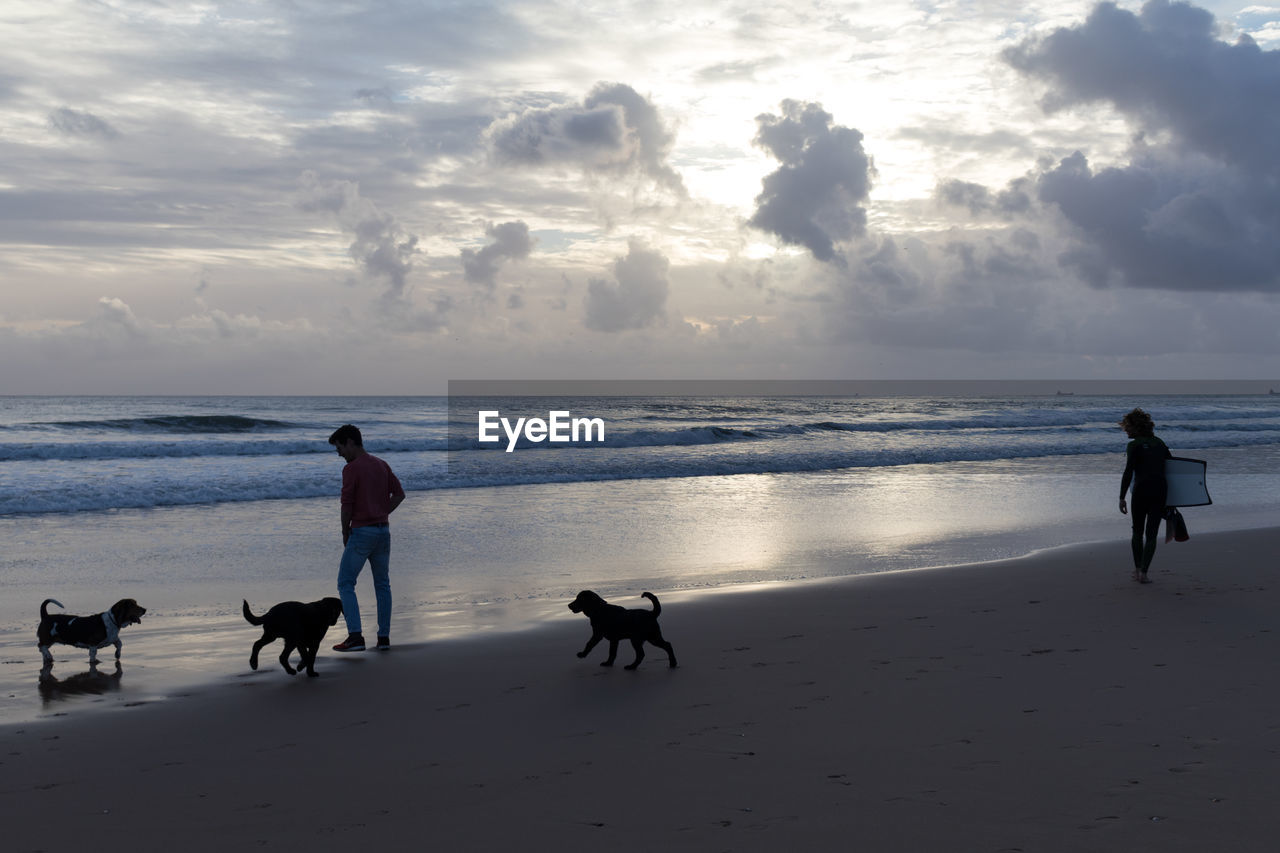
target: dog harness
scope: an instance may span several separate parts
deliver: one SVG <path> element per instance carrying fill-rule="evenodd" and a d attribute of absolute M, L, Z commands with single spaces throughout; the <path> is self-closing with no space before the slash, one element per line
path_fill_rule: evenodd
<path fill-rule="evenodd" d="M 110 611 L 106 611 L 98 615 L 102 618 L 106 636 L 102 643 L 94 644 L 79 642 L 69 643 L 75 647 L 85 649 L 96 649 L 115 644 L 118 640 L 120 628 Z M 75 617 L 66 624 L 68 628 L 80 619 L 85 617 Z M 52 633 L 54 637 L 59 636 L 56 625 Z"/>

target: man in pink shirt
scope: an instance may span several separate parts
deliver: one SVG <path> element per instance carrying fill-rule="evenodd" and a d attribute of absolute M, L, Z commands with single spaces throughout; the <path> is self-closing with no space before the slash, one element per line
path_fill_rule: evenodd
<path fill-rule="evenodd" d="M 388 463 L 364 451 L 360 429 L 347 423 L 330 435 L 329 442 L 347 462 L 343 470 L 341 496 L 341 520 L 344 551 L 340 564 L 337 585 L 349 634 L 345 641 L 332 647 L 339 652 L 363 651 L 365 647 L 358 602 L 355 592 L 356 581 L 367 560 L 373 577 L 377 608 L 377 650 L 390 649 L 389 635 L 392 600 L 389 576 L 390 536 L 388 518 L 404 499 L 405 493 Z"/>

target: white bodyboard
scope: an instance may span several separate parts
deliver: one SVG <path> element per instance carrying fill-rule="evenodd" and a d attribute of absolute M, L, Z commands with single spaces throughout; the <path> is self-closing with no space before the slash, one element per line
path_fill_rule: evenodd
<path fill-rule="evenodd" d="M 1165 460 L 1165 475 L 1168 487 L 1166 501 L 1166 506 L 1175 507 L 1199 506 L 1212 504 L 1206 485 L 1206 473 L 1207 463 L 1203 460 L 1175 457 Z"/>

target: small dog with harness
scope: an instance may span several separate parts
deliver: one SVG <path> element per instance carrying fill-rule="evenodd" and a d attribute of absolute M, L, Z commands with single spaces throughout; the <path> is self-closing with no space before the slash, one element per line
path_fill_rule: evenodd
<path fill-rule="evenodd" d="M 55 644 L 65 644 L 88 650 L 90 666 L 97 665 L 97 650 L 109 645 L 115 645 L 115 659 L 120 660 L 122 644 L 119 636 L 120 630 L 126 626 L 139 623 L 146 610 L 130 597 L 119 601 L 108 610 L 92 616 L 77 616 L 69 614 L 48 614 L 47 607 L 51 604 L 64 608 L 61 603 L 53 599 L 45 599 L 40 606 L 40 621 L 37 632 L 38 646 L 46 668 L 51 667 L 54 662 L 49 648 Z"/>

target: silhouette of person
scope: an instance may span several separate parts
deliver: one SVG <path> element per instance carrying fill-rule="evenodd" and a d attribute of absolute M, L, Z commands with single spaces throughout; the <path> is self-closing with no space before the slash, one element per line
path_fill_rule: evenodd
<path fill-rule="evenodd" d="M 1164 468 L 1165 460 L 1172 455 L 1163 441 L 1154 434 L 1154 424 L 1150 415 L 1140 408 L 1135 408 L 1124 416 L 1119 423 L 1131 440 L 1126 447 L 1126 465 L 1122 478 L 1119 507 L 1121 513 L 1130 512 L 1132 520 L 1132 537 L 1131 542 L 1134 565 L 1133 579 L 1141 583 L 1150 583 L 1148 571 L 1156 549 L 1159 525 L 1164 513 L 1167 490 Z M 1125 496 L 1132 481 L 1132 507 L 1127 507 Z"/>
<path fill-rule="evenodd" d="M 389 639 L 392 598 L 389 576 L 390 544 L 389 516 L 404 500 L 405 494 L 399 481 L 387 463 L 364 450 L 360 430 L 348 423 L 330 435 L 329 442 L 347 462 L 343 469 L 341 495 L 341 521 L 344 550 L 339 569 L 337 586 L 348 631 L 347 639 L 333 647 L 335 651 L 346 652 L 363 651 L 365 647 L 358 601 L 355 591 L 356 580 L 367 561 L 370 567 L 375 589 L 377 616 L 377 650 L 390 649 Z"/>

